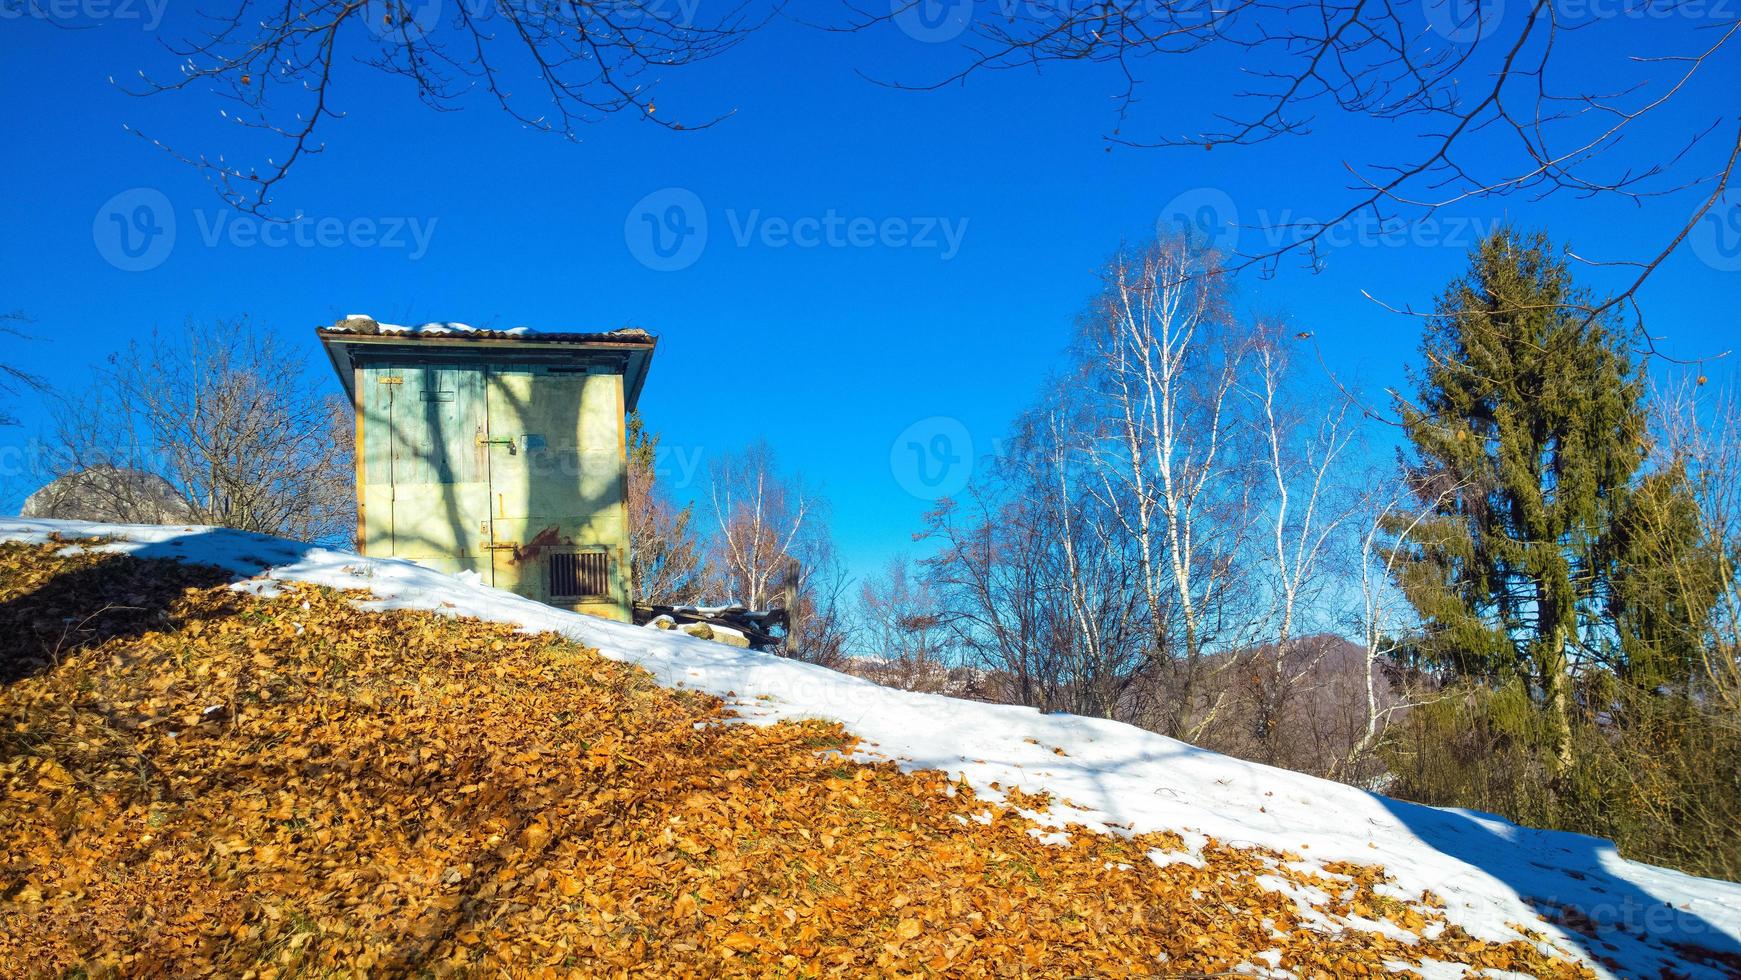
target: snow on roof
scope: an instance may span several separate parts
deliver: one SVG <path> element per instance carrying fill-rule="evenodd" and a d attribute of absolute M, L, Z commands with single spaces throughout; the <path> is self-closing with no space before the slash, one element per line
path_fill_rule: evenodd
<path fill-rule="evenodd" d="M 651 339 L 647 332 L 638 328 L 626 328 L 604 331 L 542 331 L 523 326 L 502 329 L 480 328 L 458 321 L 434 321 L 412 326 L 381 322 L 367 314 L 351 313 L 329 327 L 321 328 L 323 334 L 391 335 L 413 337 L 524 338 L 569 339 L 579 338 L 637 340 Z"/>
<path fill-rule="evenodd" d="M 1725 977 L 1723 962 L 1692 959 L 1675 948 L 1680 942 L 1741 956 L 1741 886 L 1624 860 L 1609 842 L 1576 834 L 1524 828 L 1489 814 L 1406 803 L 1310 776 L 1227 757 L 1121 723 L 884 688 L 865 680 L 778 656 L 573 613 L 398 559 L 379 559 L 243 532 L 208 528 L 92 524 L 68 521 L 0 519 L 0 540 L 31 542 L 102 537 L 106 544 L 69 545 L 213 564 L 250 577 L 236 587 L 269 592 L 277 579 L 373 592 L 366 608 L 409 608 L 518 625 L 529 631 L 554 631 L 651 672 L 662 685 L 714 693 L 752 724 L 823 717 L 838 720 L 863 740 L 860 758 L 896 761 L 902 768 L 940 770 L 967 781 L 984 797 L 1000 801 L 1009 787 L 1053 795 L 1053 812 L 1029 815 L 1041 822 L 1115 833 L 1178 832 L 1196 854 L 1209 838 L 1296 853 L 1309 865 L 1343 861 L 1383 866 L 1395 879 L 1381 890 L 1399 900 L 1418 901 L 1425 890 L 1441 896 L 1449 919 L 1476 936 L 1500 942 L 1525 939 L 1519 926 L 1538 931 L 1565 954 L 1584 960 L 1600 976 Z M 1544 911 L 1598 933 L 1592 939 L 1543 919 Z M 1323 898 L 1299 893 L 1294 900 L 1311 906 Z"/>
<path fill-rule="evenodd" d="M 364 324 L 374 324 L 374 330 L 368 332 L 392 334 L 479 334 L 479 329 L 467 324 L 455 321 L 447 322 L 430 322 L 415 326 L 408 326 L 378 321 L 366 314 L 347 314 L 339 324 L 335 324 L 335 329 L 344 329 L 352 324 L 359 328 Z M 504 330 L 492 330 L 488 333 L 522 336 L 535 333 L 529 328 L 517 327 Z"/>

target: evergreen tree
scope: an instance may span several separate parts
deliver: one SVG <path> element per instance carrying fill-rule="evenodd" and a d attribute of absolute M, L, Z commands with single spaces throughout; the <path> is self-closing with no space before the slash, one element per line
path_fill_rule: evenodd
<path fill-rule="evenodd" d="M 626 424 L 627 453 L 630 465 L 651 471 L 655 465 L 659 435 L 647 429 L 643 419 L 637 410 L 629 413 Z"/>
<path fill-rule="evenodd" d="M 1642 374 L 1611 321 L 1587 314 L 1596 304 L 1574 284 L 1542 234 L 1523 236 L 1509 229 L 1492 234 L 1475 249 L 1468 272 L 1442 296 L 1421 344 L 1426 366 L 1412 373 L 1419 404 L 1399 404 L 1415 458 L 1405 463 L 1406 477 L 1423 502 L 1437 501 L 1435 517 L 1418 528 L 1399 567 L 1399 586 L 1424 619 L 1423 653 L 1457 671 L 1498 683 L 1525 682 L 1546 712 L 1550 756 L 1561 769 L 1570 762 L 1570 665 L 1615 644 L 1613 621 L 1603 603 L 1610 530 L 1645 456 Z"/>

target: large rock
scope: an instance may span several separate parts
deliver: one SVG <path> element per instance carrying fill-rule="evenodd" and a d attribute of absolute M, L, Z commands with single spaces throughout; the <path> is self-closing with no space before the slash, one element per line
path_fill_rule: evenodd
<path fill-rule="evenodd" d="M 679 625 L 676 629 L 691 636 L 741 648 L 748 648 L 750 644 L 746 635 L 739 631 L 725 626 L 698 622 Z"/>
<path fill-rule="evenodd" d="M 172 485 L 159 476 L 141 471 L 105 466 L 99 466 L 60 477 L 29 496 L 20 510 L 20 516 L 113 523 L 179 524 L 192 522 L 194 514 Z"/>

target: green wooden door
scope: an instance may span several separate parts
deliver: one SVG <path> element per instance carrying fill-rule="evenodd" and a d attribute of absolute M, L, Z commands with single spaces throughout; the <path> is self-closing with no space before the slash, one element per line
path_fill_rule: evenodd
<path fill-rule="evenodd" d="M 532 367 L 491 367 L 486 382 L 489 446 L 492 572 L 496 586 L 548 602 L 550 596 L 543 576 L 548 552 L 572 545 L 572 530 L 563 526 L 564 498 L 572 500 L 574 492 L 552 473 L 552 463 L 572 440 L 579 403 L 566 389 Z"/>
<path fill-rule="evenodd" d="M 366 537 L 390 541 L 390 553 L 447 571 L 478 570 L 488 582 L 488 478 L 482 367 L 461 365 L 388 364 L 368 367 L 363 373 L 368 414 L 365 433 Z"/>
<path fill-rule="evenodd" d="M 625 593 L 626 537 L 621 500 L 620 387 L 615 376 L 528 366 L 490 368 L 486 383 L 493 584 L 554 604 L 614 614 Z M 569 561 L 558 568 L 577 574 L 552 576 L 552 555 L 578 554 L 600 556 Z M 567 582 L 567 589 L 552 589 L 555 582 Z"/>

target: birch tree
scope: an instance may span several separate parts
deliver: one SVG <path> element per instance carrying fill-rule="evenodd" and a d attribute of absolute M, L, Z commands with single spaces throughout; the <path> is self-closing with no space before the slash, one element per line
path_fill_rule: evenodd
<path fill-rule="evenodd" d="M 1452 485 L 1441 486 L 1434 497 L 1409 509 L 1404 495 L 1398 493 L 1372 498 L 1361 532 L 1359 558 L 1360 606 L 1357 619 L 1364 659 L 1364 728 L 1343 759 L 1336 760 L 1327 774 L 1333 778 L 1347 778 L 1371 752 L 1394 716 L 1414 705 L 1406 696 L 1400 697 L 1380 683 L 1400 649 L 1399 641 L 1419 623 L 1403 593 L 1394 586 L 1400 563 L 1406 559 L 1415 533 L 1463 488 Z"/>
<path fill-rule="evenodd" d="M 772 449 L 765 442 L 754 444 L 740 454 L 722 456 L 710 465 L 709 497 L 716 525 L 715 560 L 728 595 L 756 609 L 770 608 L 781 589 L 790 563 L 797 559 L 806 534 L 814 530 L 812 520 L 815 503 L 799 481 L 785 479 L 777 472 Z"/>
<path fill-rule="evenodd" d="M 851 624 L 848 591 L 851 577 L 835 551 L 826 522 L 826 501 L 806 488 L 800 478 L 780 473 L 771 447 L 760 441 L 740 453 L 721 456 L 710 465 L 707 491 L 715 524 L 709 559 L 726 597 L 757 609 L 785 608 L 789 619 L 783 653 L 812 662 L 833 666 L 846 656 Z"/>
<path fill-rule="evenodd" d="M 1029 416 L 1016 446 L 1031 473 L 1024 485 L 1033 498 L 1035 512 L 1046 515 L 1045 525 L 1053 528 L 1049 567 L 1054 570 L 1046 593 L 1059 611 L 1058 654 L 1053 660 L 1072 711 L 1113 719 L 1134 709 L 1126 698 L 1153 663 L 1143 630 L 1143 594 L 1135 589 L 1129 544 L 1101 500 L 1090 492 L 1095 472 L 1084 465 L 1082 431 L 1096 422 L 1089 402 L 1073 404 L 1068 394 L 1054 399 Z"/>
<path fill-rule="evenodd" d="M 1314 399 L 1315 412 L 1293 395 L 1291 346 L 1281 327 L 1272 324 L 1262 329 L 1251 348 L 1250 369 L 1245 394 L 1253 408 L 1269 491 L 1253 512 L 1267 553 L 1253 559 L 1269 609 L 1264 617 L 1268 634 L 1255 680 L 1255 734 L 1269 762 L 1275 762 L 1276 740 L 1287 704 L 1315 674 L 1319 658 L 1307 650 L 1296 650 L 1295 638 L 1302 616 L 1317 609 L 1339 575 L 1334 564 L 1342 538 L 1361 506 L 1361 491 L 1348 484 L 1355 439 L 1348 398 Z"/>
<path fill-rule="evenodd" d="M 1169 735 L 1188 739 L 1214 718 L 1220 704 L 1197 704 L 1208 646 L 1221 638 L 1221 615 L 1236 586 L 1237 556 L 1249 531 L 1250 470 L 1229 447 L 1237 435 L 1234 417 L 1238 378 L 1250 353 L 1248 341 L 1228 318 L 1218 257 L 1181 236 L 1170 236 L 1118 254 L 1108 268 L 1104 290 L 1087 319 L 1081 344 L 1085 376 L 1103 405 L 1101 423 L 1089 447 L 1098 484 L 1096 495 L 1135 550 L 1138 584 L 1143 593 L 1152 662 L 1166 664 L 1174 677 L 1163 728 Z"/>

